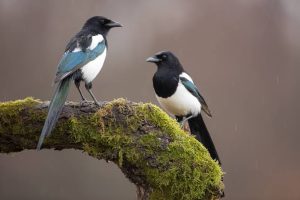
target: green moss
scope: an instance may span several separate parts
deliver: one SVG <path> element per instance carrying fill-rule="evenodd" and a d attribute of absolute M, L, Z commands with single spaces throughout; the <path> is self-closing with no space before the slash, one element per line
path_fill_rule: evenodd
<path fill-rule="evenodd" d="M 32 99 L 34 98 L 29 97 L 23 100 L 10 101 L 2 103 L 0 103 L 0 116 L 3 122 L 11 122 L 12 119 L 19 118 L 19 113 L 26 108 L 31 107 L 38 104 L 40 102 L 37 100 Z"/>
<path fill-rule="evenodd" d="M 24 149 L 24 147 L 32 146 L 36 141 L 38 136 L 35 135 L 37 128 L 34 126 L 30 128 L 23 125 L 34 118 L 35 121 L 37 116 L 33 115 L 27 118 L 23 118 L 21 115 L 22 112 L 26 112 L 36 105 L 40 103 L 39 101 L 32 98 L 27 98 L 23 100 L 12 101 L 0 103 L 0 136 L 3 140 L 0 148 L 0 152 L 9 152 L 11 148 L 17 151 Z M 9 142 L 9 138 L 17 138 L 18 143 L 13 143 Z M 5 143 L 6 141 L 6 145 L 2 145 Z"/>
<path fill-rule="evenodd" d="M 203 199 L 207 196 L 220 195 L 210 193 L 216 189 L 221 187 L 221 178 L 223 174 L 222 170 L 216 162 L 212 160 L 207 150 L 194 138 L 180 128 L 177 122 L 156 106 L 151 104 L 133 104 L 129 107 L 129 102 L 123 99 L 118 99 L 111 102 L 98 112 L 100 119 L 100 126 L 103 130 L 102 134 L 108 134 L 106 140 L 108 146 L 114 147 L 117 152 L 118 163 L 121 167 L 124 159 L 141 170 L 147 178 L 147 181 L 153 189 L 153 193 L 151 195 L 151 199 Z M 141 123 L 146 123 L 153 124 L 157 131 L 146 132 L 139 134 L 135 134 L 141 126 Z M 123 120 L 117 120 L 125 123 L 117 123 L 113 115 L 114 111 L 125 115 Z"/>
<path fill-rule="evenodd" d="M 143 179 L 131 180 L 138 184 L 147 185 L 152 191 L 149 198 L 155 200 L 164 199 L 213 199 L 219 195 L 218 190 L 222 188 L 221 178 L 223 173 L 220 167 L 216 162 L 212 160 L 207 150 L 192 136 L 180 128 L 177 122 L 155 105 L 148 103 L 131 103 L 124 99 L 118 99 L 108 103 L 97 112 L 93 114 L 71 117 L 65 120 L 60 120 L 50 137 L 45 140 L 45 145 L 61 144 L 63 138 L 65 144 L 79 144 L 80 148 L 92 156 L 100 159 L 104 159 L 113 161 L 121 168 L 128 166 L 135 170 L 136 176 L 144 177 Z M 38 139 L 40 130 L 46 115 L 45 111 L 37 111 L 34 107 L 41 102 L 28 97 L 27 99 L 19 101 L 0 103 L 0 134 L 8 130 L 11 134 L 15 134 L 23 140 L 19 148 L 34 148 Z M 20 112 L 24 111 L 29 112 L 30 116 L 26 119 L 20 117 Z M 29 123 L 36 123 L 41 125 L 34 128 L 23 125 Z M 7 150 L 0 149 L 3 153 Z"/>
<path fill-rule="evenodd" d="M 37 130 L 31 129 L 26 129 L 23 125 L 25 121 L 32 120 L 30 119 L 25 119 L 19 114 L 22 112 L 26 109 L 29 109 L 36 105 L 40 103 L 38 100 L 34 100 L 33 98 L 29 97 L 23 100 L 11 101 L 0 103 L 0 134 L 4 134 L 5 130 L 9 130 L 10 134 L 17 135 L 22 135 L 30 133 L 32 133 Z M 36 120 L 40 119 L 40 115 L 38 113 L 36 113 L 30 117 Z"/>
<path fill-rule="evenodd" d="M 147 140 L 146 144 L 151 144 L 149 147 L 150 151 L 146 151 L 151 154 L 151 148 L 158 146 L 152 141 L 155 137 L 157 144 L 159 139 L 166 133 L 165 137 L 171 136 L 170 141 L 171 140 L 166 150 L 162 149 L 159 154 L 155 155 L 158 166 L 164 166 L 166 167 L 154 168 L 145 166 L 145 171 L 149 180 L 155 189 L 150 199 L 203 199 L 207 192 L 211 192 L 207 188 L 219 188 L 223 173 L 220 167 L 216 162 L 212 160 L 207 150 L 193 137 L 181 130 L 177 122 L 169 117 L 168 115 L 156 106 L 151 104 L 139 104 L 136 111 L 144 115 L 145 119 L 149 120 L 158 127 L 164 131 L 151 135 L 151 140 Z"/>

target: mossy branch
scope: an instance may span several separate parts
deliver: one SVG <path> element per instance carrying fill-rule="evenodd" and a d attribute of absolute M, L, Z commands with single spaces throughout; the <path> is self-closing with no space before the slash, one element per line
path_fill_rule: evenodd
<path fill-rule="evenodd" d="M 65 106 L 56 127 L 51 136 L 46 139 L 43 148 L 65 149 L 72 148 L 82 150 L 95 158 L 108 160 L 116 163 L 129 180 L 137 185 L 139 199 L 185 199 L 198 199 L 207 200 L 219 198 L 223 189 L 222 179 L 223 173 L 219 165 L 211 159 L 206 149 L 188 133 L 181 130 L 177 123 L 156 106 L 151 104 L 135 103 L 122 99 L 118 99 L 111 102 L 106 103 L 100 108 L 95 107 L 92 103 L 82 106 L 77 103 L 68 102 Z M 47 112 L 47 103 L 29 98 L 22 100 L 0 103 L 0 153 L 8 153 L 21 151 L 27 149 L 35 149 Z"/>

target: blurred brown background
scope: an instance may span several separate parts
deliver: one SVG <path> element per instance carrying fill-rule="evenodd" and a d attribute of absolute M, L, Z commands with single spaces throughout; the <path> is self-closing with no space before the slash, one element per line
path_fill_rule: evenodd
<path fill-rule="evenodd" d="M 144 62 L 146 58 L 158 51 L 167 49 L 176 53 L 201 90 L 213 113 L 213 119 L 205 119 L 221 157 L 225 171 L 226 199 L 263 200 L 299 200 L 300 158 L 299 134 L 300 100 L 300 2 L 296 0 L 229 0 L 191 1 L 171 0 L 133 1 L 127 0 L 117 1 L 43 0 L 0 0 L 0 86 L 0 101 L 12 100 L 31 96 L 45 100 L 50 99 L 54 89 L 51 85 L 56 71 L 56 66 L 69 39 L 79 30 L 86 19 L 95 15 L 103 15 L 120 22 L 125 26 L 121 29 L 113 29 L 108 36 L 109 50 L 107 59 L 101 74 L 94 82 L 94 90 L 99 99 L 106 100 L 122 97 L 135 101 L 152 102 L 157 104 L 152 87 L 152 76 L 155 70 L 155 65 Z M 71 150 L 59 152 L 45 150 L 40 152 L 30 151 L 7 155 L 0 155 L 0 200 L 22 199 L 29 200 L 40 199 L 79 199 L 135 199 L 135 187 L 126 179 L 115 165 L 93 159 L 78 151 Z M 80 100 L 74 86 L 69 94 L 69 100 Z"/>

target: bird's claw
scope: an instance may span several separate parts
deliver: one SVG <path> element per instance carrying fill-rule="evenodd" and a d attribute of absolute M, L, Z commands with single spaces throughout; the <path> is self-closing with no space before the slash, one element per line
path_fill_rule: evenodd
<path fill-rule="evenodd" d="M 85 99 L 84 99 L 80 102 L 80 106 L 87 106 L 88 105 L 88 101 Z"/>
<path fill-rule="evenodd" d="M 184 126 L 184 122 L 179 122 L 180 126 L 180 128 L 183 128 Z"/>
<path fill-rule="evenodd" d="M 94 101 L 95 105 L 99 106 L 99 108 L 102 104 L 103 106 L 103 102 L 99 101 Z"/>

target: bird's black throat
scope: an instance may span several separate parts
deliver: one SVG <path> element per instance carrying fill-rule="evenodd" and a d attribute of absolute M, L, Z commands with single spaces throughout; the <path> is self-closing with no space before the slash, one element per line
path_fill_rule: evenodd
<path fill-rule="evenodd" d="M 179 74 L 175 71 L 171 70 L 167 68 L 158 68 L 157 72 L 154 74 L 153 79 L 153 85 L 156 95 L 162 98 L 167 98 L 173 95 L 175 92 L 177 88 L 179 80 Z"/>

